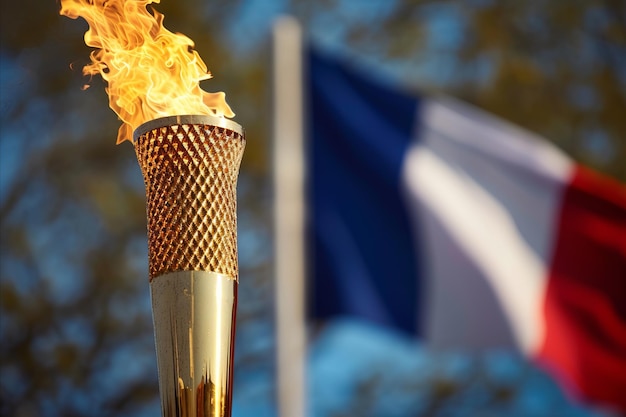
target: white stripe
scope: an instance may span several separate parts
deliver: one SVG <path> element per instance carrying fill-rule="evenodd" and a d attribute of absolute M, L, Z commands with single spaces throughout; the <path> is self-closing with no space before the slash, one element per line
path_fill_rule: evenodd
<path fill-rule="evenodd" d="M 485 154 L 506 164 L 510 167 L 520 167 L 530 176 L 534 174 L 541 177 L 541 181 L 556 182 L 562 185 L 569 182 L 572 171 L 572 161 L 561 151 L 541 137 L 476 108 L 448 97 L 425 101 L 422 107 L 420 116 L 425 128 L 437 133 L 448 140 Z"/>
<path fill-rule="evenodd" d="M 546 266 L 551 254 L 555 217 L 564 182 L 570 177 L 571 163 L 559 151 L 529 134 L 476 110 L 451 101 L 440 100 L 423 103 L 420 116 L 422 124 L 417 131 L 418 141 L 408 152 L 403 172 L 408 201 L 412 213 L 422 213 L 416 222 L 417 231 L 426 242 L 427 278 L 426 339 L 435 347 L 506 347 L 512 344 L 525 353 L 532 354 L 542 341 L 544 330 L 541 310 L 546 284 Z"/>

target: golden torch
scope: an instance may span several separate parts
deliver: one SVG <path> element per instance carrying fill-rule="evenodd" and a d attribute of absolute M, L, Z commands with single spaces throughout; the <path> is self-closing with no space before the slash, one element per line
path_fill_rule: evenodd
<path fill-rule="evenodd" d="M 231 415 L 234 343 L 238 277 L 236 200 L 236 184 L 245 142 L 242 126 L 226 118 L 234 115 L 227 104 L 223 93 L 207 93 L 200 89 L 199 82 L 211 76 L 187 36 L 170 32 L 163 25 L 163 15 L 145 7 L 159 0 L 61 0 L 61 14 L 73 18 L 82 17 L 90 24 L 85 36 L 86 45 L 96 48 L 91 55 L 91 63 L 82 70 L 87 75 L 99 74 L 106 80 L 110 106 L 124 122 L 118 133 L 118 143 L 132 138 L 146 188 L 150 284 L 161 400 L 163 416 L 213 417 Z"/>

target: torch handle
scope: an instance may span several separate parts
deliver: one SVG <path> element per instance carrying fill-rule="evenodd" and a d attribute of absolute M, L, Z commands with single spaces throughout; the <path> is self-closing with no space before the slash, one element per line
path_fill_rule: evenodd
<path fill-rule="evenodd" d="M 152 281 L 151 288 L 153 314 L 163 417 L 222 417 L 231 415 L 235 328 L 237 297 L 237 281 L 231 277 L 209 272 L 185 271 L 166 274 Z"/>

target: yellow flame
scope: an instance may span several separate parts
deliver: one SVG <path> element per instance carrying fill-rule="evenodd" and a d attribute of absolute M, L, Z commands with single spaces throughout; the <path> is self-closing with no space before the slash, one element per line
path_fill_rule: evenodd
<path fill-rule="evenodd" d="M 81 17 L 87 21 L 89 28 L 84 37 L 85 44 L 96 49 L 90 54 L 91 62 L 82 69 L 85 75 L 101 75 L 108 85 L 106 89 L 109 99 L 109 104 L 123 122 L 118 132 L 117 143 L 132 139 L 132 132 L 142 123 L 159 117 L 190 114 L 205 114 L 230 117 L 235 116 L 226 102 L 224 92 L 208 93 L 200 89 L 199 82 L 212 77 L 206 65 L 194 49 L 194 42 L 183 34 L 170 32 L 163 25 L 164 15 L 153 9 L 151 14 L 146 7 L 161 0 L 61 0 L 61 14 L 74 19 Z"/>

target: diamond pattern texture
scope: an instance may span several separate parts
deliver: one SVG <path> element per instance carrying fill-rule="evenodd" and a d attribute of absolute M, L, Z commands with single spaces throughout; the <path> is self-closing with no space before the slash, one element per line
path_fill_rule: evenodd
<path fill-rule="evenodd" d="M 209 271 L 224 274 L 238 280 L 236 193 L 237 179 L 246 139 L 237 132 L 221 127 L 197 124 L 175 124 L 153 129 L 141 134 L 134 145 L 146 188 L 150 280 L 163 274 L 178 271 Z"/>

